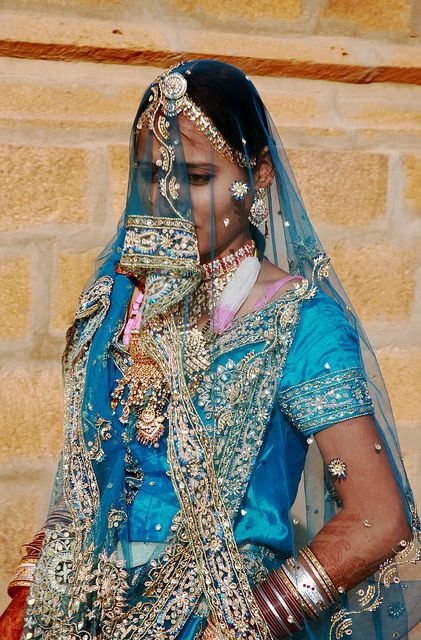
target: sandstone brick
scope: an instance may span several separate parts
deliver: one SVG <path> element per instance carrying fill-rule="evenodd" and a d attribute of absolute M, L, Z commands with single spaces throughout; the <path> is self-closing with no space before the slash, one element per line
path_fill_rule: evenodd
<path fill-rule="evenodd" d="M 67 251 L 55 256 L 54 276 L 50 328 L 54 331 L 64 333 L 73 320 L 79 296 L 83 287 L 93 272 L 95 260 L 101 249 L 95 248 L 80 253 L 73 251 Z"/>
<path fill-rule="evenodd" d="M 198 2 L 195 0 L 172 0 L 171 7 L 176 9 L 180 12 L 190 15 L 193 13 L 201 17 L 204 13 L 206 17 L 231 20 L 235 15 L 235 20 L 241 19 L 254 20 L 265 20 L 284 19 L 289 20 L 301 17 L 303 6 L 302 0 L 286 0 L 282 2 L 273 2 L 273 0 L 251 0 L 245 3 L 241 0 L 227 0 L 224 2 L 215 2 L 211 0 L 201 0 Z"/>
<path fill-rule="evenodd" d="M 322 13 L 322 18 L 336 19 L 352 25 L 358 31 L 363 33 L 368 32 L 407 32 L 411 10 L 411 4 L 410 0 L 372 0 L 370 3 L 363 0 L 353 0 L 353 3 L 346 0 L 328 0 Z"/>
<path fill-rule="evenodd" d="M 2 186 L 0 193 L 0 230 L 11 230 L 32 227 L 52 222 L 77 223 L 85 221 L 88 215 L 87 208 L 86 195 L 91 157 L 85 150 L 73 148 L 20 146 L 16 145 L 1 145 L 0 150 L 0 179 Z"/>
<path fill-rule="evenodd" d="M 414 249 L 402 247 L 398 248 L 381 244 L 362 244 L 358 246 L 352 246 L 344 242 L 334 245 L 330 252 L 333 266 L 344 284 L 345 289 L 357 312 L 363 320 L 374 320 L 405 319 L 410 315 L 414 301 L 416 281 L 415 277 L 417 256 Z"/>
<path fill-rule="evenodd" d="M 119 219 L 124 209 L 126 201 L 129 167 L 129 158 L 128 147 L 123 145 L 113 145 L 110 149 L 110 156 L 112 180 L 113 211 L 116 220 Z"/>
<path fill-rule="evenodd" d="M 0 436 L 0 459 L 30 455 L 34 457 L 49 456 L 56 456 L 61 447 L 63 417 L 61 375 L 60 363 L 55 368 L 37 367 L 25 365 L 2 367 L 0 371 L 0 394 L 2 410 Z"/>
<path fill-rule="evenodd" d="M 0 82 L 0 119 L 28 119 L 55 123 L 64 122 L 90 122 L 94 124 L 100 122 L 106 122 L 110 123 L 121 122 L 129 125 L 137 108 L 142 87 L 141 83 L 137 86 L 119 86 L 118 81 L 105 87 L 97 86 L 88 86 L 74 83 L 53 85 L 45 82 L 40 78 L 35 85 L 32 81 L 12 82 Z"/>
<path fill-rule="evenodd" d="M 419 412 L 419 408 L 421 405 L 421 349 L 409 349 L 381 350 L 378 354 L 380 364 L 391 399 L 393 410 L 398 424 L 403 423 L 419 424 L 420 419 Z"/>
<path fill-rule="evenodd" d="M 415 208 L 421 212 L 421 155 L 409 155 L 404 158 L 404 165 L 406 181 L 405 186 L 405 199 Z"/>
<path fill-rule="evenodd" d="M 304 150 L 290 150 L 288 154 L 301 192 L 306 206 L 311 216 L 317 221 L 329 222 L 347 227 L 363 226 L 384 215 L 386 202 L 388 161 L 385 155 L 371 153 Z"/>
<path fill-rule="evenodd" d="M 409 103 L 405 104 L 403 100 L 399 103 L 396 95 L 395 104 L 393 104 L 391 100 L 389 104 L 374 100 L 371 102 L 363 97 L 352 99 L 347 98 L 346 96 L 338 101 L 340 113 L 344 115 L 345 119 L 345 126 L 356 126 L 362 128 L 384 129 L 402 131 L 400 130 L 416 129 L 421 127 L 421 113 L 416 101 L 421 99 L 421 91 L 414 87 L 414 104 Z"/>
<path fill-rule="evenodd" d="M 30 323 L 31 295 L 30 276 L 30 257 L 22 255 L 16 255 L 2 258 L 0 262 L 0 340 L 8 339 L 12 340 L 21 338 L 28 334 Z"/>
<path fill-rule="evenodd" d="M 32 495 L 33 487 L 31 487 L 31 492 L 26 495 L 23 489 L 17 496 L 15 491 L 11 502 L 10 498 L 10 493 L 3 492 L 4 497 L 0 502 L 0 510 L 2 522 L 0 530 L 0 573 L 1 577 L 12 577 L 15 569 L 21 556 L 20 551 L 20 546 L 26 542 L 30 541 L 32 536 L 35 532 L 37 526 Z"/>
<path fill-rule="evenodd" d="M 173 3 L 162 14 L 162 4 L 148 3 L 148 12 L 159 12 L 158 20 L 144 19 L 136 20 L 131 6 L 129 18 L 124 10 L 105 21 L 101 10 L 101 19 L 71 17 L 55 13 L 36 15 L 31 9 L 31 13 L 2 12 L 2 20 L 0 24 L 0 37 L 13 55 L 18 54 L 34 59 L 39 51 L 35 46 L 32 51 L 29 44 L 34 43 L 53 45 L 46 55 L 56 54 L 59 59 L 70 60 L 75 54 L 74 47 L 92 47 L 85 58 L 94 61 L 114 62 L 118 64 L 135 63 L 141 58 L 143 64 L 168 66 L 174 47 L 174 37 L 167 38 L 164 34 L 173 34 L 176 9 Z M 420 52 L 414 47 L 407 44 L 379 42 L 370 42 L 369 46 L 361 46 L 360 40 L 335 33 L 334 37 L 315 35 L 281 37 L 283 29 L 276 27 L 276 36 L 250 34 L 250 20 L 238 21 L 237 13 L 231 13 L 230 30 L 243 32 L 231 33 L 225 38 L 215 27 L 216 20 L 202 12 L 196 11 L 193 16 L 187 14 L 184 26 L 180 20 L 177 25 L 177 42 L 182 43 L 183 51 L 205 56 L 220 55 L 226 58 L 236 55 L 274 60 L 290 59 L 294 61 L 332 62 L 342 65 L 397 65 L 415 68 L 419 66 Z M 286 19 L 289 13 L 292 19 L 298 18 L 297 9 L 300 0 L 278 3 L 271 1 L 272 7 L 270 11 Z M 274 32 L 273 18 L 267 18 L 265 23 L 259 26 L 260 31 Z M 257 4 L 244 3 L 244 8 L 237 0 L 233 0 L 245 12 L 254 13 Z M 214 3 L 212 11 L 226 11 L 224 3 Z M 202 23 L 202 28 L 191 28 L 193 17 L 196 23 Z M 20 44 L 16 52 L 11 35 Z M 69 45 L 69 50 L 63 49 L 62 45 Z M 169 52 L 165 57 L 161 52 Z"/>
<path fill-rule="evenodd" d="M 302 93 L 264 91 L 261 94 L 264 102 L 272 118 L 277 126 L 300 125 L 304 124 L 313 127 L 317 122 L 326 122 L 326 109 L 321 98 Z"/>
<path fill-rule="evenodd" d="M 69 16 L 58 15 L 53 12 L 48 15 L 43 14 L 33 14 L 33 4 L 30 13 L 17 13 L 14 6 L 11 13 L 3 12 L 0 24 L 0 39 L 10 40 L 12 34 L 14 40 L 35 43 L 60 44 L 113 48 L 129 48 L 139 49 L 139 45 L 147 50 L 162 50 L 168 49 L 168 42 L 160 27 L 149 22 L 144 26 L 140 23 L 135 23 L 129 18 L 125 20 L 119 14 L 117 18 L 111 21 L 104 20 L 104 14 L 102 10 L 100 19 L 91 19 Z"/>

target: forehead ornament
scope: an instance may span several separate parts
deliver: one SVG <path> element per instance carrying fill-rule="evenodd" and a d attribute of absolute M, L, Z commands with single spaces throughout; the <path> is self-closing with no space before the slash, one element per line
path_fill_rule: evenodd
<path fill-rule="evenodd" d="M 178 72 L 174 72 L 164 78 L 161 82 L 161 87 L 163 95 L 170 100 L 177 100 L 183 97 L 187 91 L 187 82 L 184 76 Z"/>
<path fill-rule="evenodd" d="M 184 116 L 195 125 L 198 130 L 204 133 L 212 147 L 220 154 L 241 167 L 252 167 L 256 165 L 256 158 L 232 148 L 213 122 L 189 96 L 187 92 L 188 86 L 186 78 L 180 73 L 173 70 L 160 76 L 151 88 L 150 106 L 142 113 L 137 124 L 139 131 L 146 123 L 150 129 L 155 130 L 155 117 L 160 109 L 168 117 L 173 117 L 180 114 Z M 242 139 L 244 147 L 246 141 Z"/>

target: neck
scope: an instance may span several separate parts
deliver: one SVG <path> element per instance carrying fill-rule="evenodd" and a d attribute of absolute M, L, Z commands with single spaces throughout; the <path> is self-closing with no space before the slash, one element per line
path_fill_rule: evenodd
<path fill-rule="evenodd" d="M 232 276 L 242 261 L 249 257 L 255 255 L 256 249 L 254 241 L 250 239 L 234 251 L 223 256 L 219 256 L 213 260 L 201 264 L 202 278 L 203 282 L 211 282 L 215 279 L 222 279 L 221 281 Z"/>
<path fill-rule="evenodd" d="M 247 229 L 234 238 L 225 243 L 215 247 L 214 251 L 202 254 L 200 254 L 200 260 L 201 264 L 203 264 L 219 258 L 222 258 L 234 253 L 243 246 L 248 243 L 252 241 L 250 234 Z"/>

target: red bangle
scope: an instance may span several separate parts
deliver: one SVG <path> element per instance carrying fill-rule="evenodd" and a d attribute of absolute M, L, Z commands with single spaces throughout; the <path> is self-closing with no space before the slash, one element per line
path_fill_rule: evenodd
<path fill-rule="evenodd" d="M 282 581 L 277 571 L 275 570 L 270 574 L 269 578 L 273 581 L 275 588 L 281 593 L 290 609 L 291 609 L 292 613 L 300 624 L 304 623 L 305 616 L 302 608 L 299 603 L 288 590 L 285 585 Z"/>
<path fill-rule="evenodd" d="M 283 584 L 279 582 L 277 583 L 275 578 L 276 572 L 274 572 L 269 576 L 268 581 L 273 583 L 272 591 L 274 592 L 274 596 L 277 602 L 275 606 L 279 607 L 280 606 L 284 612 L 284 616 L 290 633 L 294 633 L 296 631 L 301 631 L 304 627 L 304 623 L 305 617 L 302 610 L 300 609 L 299 604 L 287 590 Z"/>
<path fill-rule="evenodd" d="M 271 602 L 271 596 L 267 592 L 267 587 L 266 580 L 257 586 L 257 592 L 260 592 L 261 600 L 259 601 L 263 604 L 262 614 L 267 623 L 272 636 L 276 638 L 283 638 L 288 634 L 286 628 L 281 627 L 281 621 L 277 618 L 276 611 Z"/>

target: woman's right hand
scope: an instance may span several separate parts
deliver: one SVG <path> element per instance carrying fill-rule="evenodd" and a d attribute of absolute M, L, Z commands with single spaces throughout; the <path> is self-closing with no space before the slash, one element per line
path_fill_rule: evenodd
<path fill-rule="evenodd" d="M 19 587 L 19 588 L 6 609 L 0 617 L 0 636 L 1 640 L 21 640 L 23 629 L 24 616 L 26 605 L 26 600 L 28 595 L 29 589 L 28 587 Z"/>

